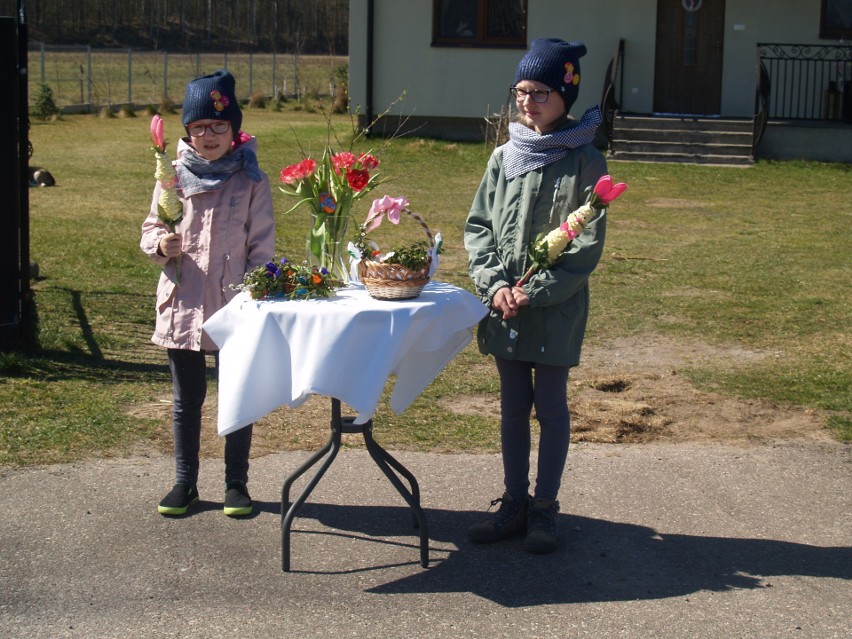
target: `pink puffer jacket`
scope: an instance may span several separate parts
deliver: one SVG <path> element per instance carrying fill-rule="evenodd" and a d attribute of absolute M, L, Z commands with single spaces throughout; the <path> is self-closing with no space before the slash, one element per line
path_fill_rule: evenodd
<path fill-rule="evenodd" d="M 273 206 L 268 176 L 264 173 L 261 182 L 252 182 L 242 170 L 231 176 L 219 190 L 199 193 L 183 201 L 183 218 L 175 230 L 182 236 L 183 253 L 180 259 L 180 286 L 176 285 L 176 263 L 158 254 L 157 248 L 162 237 L 170 232 L 158 219 L 156 211 L 161 187 L 158 182 L 154 189 L 151 210 L 142 225 L 141 248 L 155 262 L 163 266 L 157 290 L 155 331 L 152 340 L 155 344 L 169 348 L 216 351 L 217 347 L 202 329 L 203 323 L 237 294 L 230 286 L 242 283 L 244 273 L 273 259 L 275 248 L 275 226 Z M 182 139 L 178 147 L 178 154 L 188 146 Z M 256 140 L 246 142 L 256 151 Z"/>

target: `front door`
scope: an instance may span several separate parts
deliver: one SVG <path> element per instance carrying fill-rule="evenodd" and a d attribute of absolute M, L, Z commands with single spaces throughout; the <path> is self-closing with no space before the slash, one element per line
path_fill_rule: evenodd
<path fill-rule="evenodd" d="M 725 0 L 658 0 L 654 93 L 654 112 L 661 113 L 704 115 L 719 115 L 721 110 L 721 98 Z"/>

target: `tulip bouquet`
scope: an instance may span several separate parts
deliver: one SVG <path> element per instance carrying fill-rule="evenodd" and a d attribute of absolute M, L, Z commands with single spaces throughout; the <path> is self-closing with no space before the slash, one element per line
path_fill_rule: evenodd
<path fill-rule="evenodd" d="M 599 179 L 585 204 L 570 214 L 566 220 L 560 226 L 546 234 L 539 235 L 530 250 L 531 266 L 516 285 L 522 287 L 539 268 L 551 268 L 563 260 L 571 243 L 603 208 L 621 195 L 627 189 L 627 184 L 623 183 L 614 184 L 610 175 L 604 175 Z"/>
<path fill-rule="evenodd" d="M 309 266 L 305 263 L 295 265 L 283 256 L 278 262 L 271 261 L 246 273 L 242 284 L 233 286 L 234 289 L 248 292 L 252 299 L 259 300 L 280 299 L 291 300 L 325 298 L 333 296 L 336 282 L 329 271 L 323 267 Z"/>
<path fill-rule="evenodd" d="M 183 206 L 175 190 L 178 183 L 176 172 L 170 159 L 166 154 L 166 142 L 164 136 L 164 120 L 158 115 L 154 115 L 150 125 L 150 131 L 156 163 L 154 178 L 161 184 L 161 190 L 158 200 L 158 219 L 165 224 L 171 233 L 175 232 L 176 225 L 183 219 Z M 180 269 L 179 258 L 176 258 L 176 275 L 178 287 L 180 284 Z"/>
<path fill-rule="evenodd" d="M 379 165 L 379 160 L 371 153 L 334 152 L 326 147 L 320 162 L 308 157 L 283 169 L 280 174 L 281 192 L 299 199 L 290 211 L 304 204 L 309 207 L 313 218 L 307 240 L 308 259 L 312 265 L 326 268 L 345 285 L 348 277 L 348 269 L 344 261 L 346 250 L 345 238 L 353 204 L 367 194 L 381 182 L 375 170 Z"/>

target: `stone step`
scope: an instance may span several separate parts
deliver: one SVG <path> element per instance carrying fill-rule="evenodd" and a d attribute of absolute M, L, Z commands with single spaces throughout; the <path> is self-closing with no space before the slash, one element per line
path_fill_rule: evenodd
<path fill-rule="evenodd" d="M 714 142 L 693 142 L 677 140 L 669 141 L 644 140 L 640 141 L 632 140 L 621 140 L 615 150 L 619 152 L 658 153 L 700 154 L 742 156 L 749 157 L 753 154 L 751 145 L 718 143 Z"/>
<path fill-rule="evenodd" d="M 755 162 L 749 157 L 726 155 L 671 153 L 662 153 L 616 152 L 609 155 L 609 159 L 620 161 L 647 162 L 704 164 L 713 165 L 740 166 L 750 166 Z"/>
<path fill-rule="evenodd" d="M 621 115 L 614 119 L 611 157 L 617 160 L 657 162 L 670 162 L 736 165 L 746 166 L 753 163 L 752 132 L 753 123 L 748 119 L 703 118 L 684 116 L 666 117 Z"/>
<path fill-rule="evenodd" d="M 752 132 L 737 132 L 697 130 L 684 131 L 661 129 L 623 129 L 615 128 L 618 139 L 631 141 L 668 142 L 706 144 L 726 144 L 746 146 L 751 147 L 752 139 Z"/>
<path fill-rule="evenodd" d="M 751 119 L 711 118 L 688 117 L 644 116 L 623 115 L 615 118 L 615 126 L 622 129 L 643 128 L 649 128 L 657 130 L 706 131 L 718 131 L 751 133 L 753 124 Z"/>

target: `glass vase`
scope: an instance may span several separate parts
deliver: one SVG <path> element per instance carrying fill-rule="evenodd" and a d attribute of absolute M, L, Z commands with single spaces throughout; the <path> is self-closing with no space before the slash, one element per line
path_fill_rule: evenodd
<path fill-rule="evenodd" d="M 307 257 L 308 265 L 322 267 L 329 271 L 334 279 L 339 281 L 342 288 L 349 284 L 349 257 L 347 249 L 348 241 L 346 234 L 348 226 L 348 216 L 339 218 L 329 215 L 314 214 L 314 223 L 306 239 Z"/>

